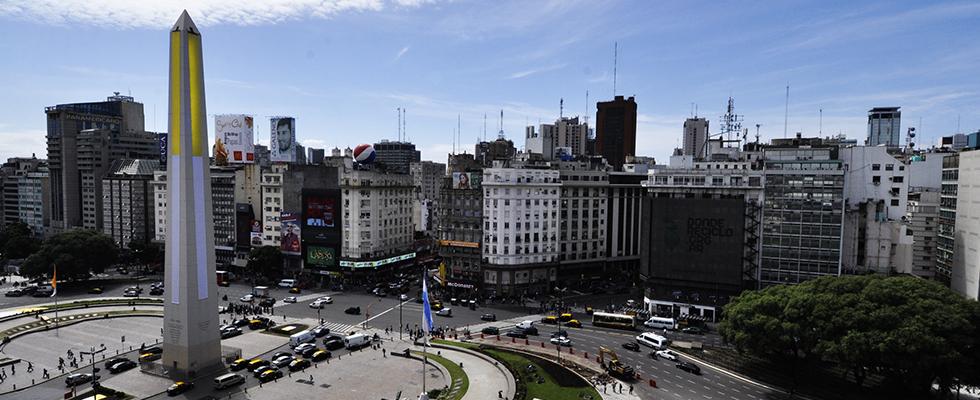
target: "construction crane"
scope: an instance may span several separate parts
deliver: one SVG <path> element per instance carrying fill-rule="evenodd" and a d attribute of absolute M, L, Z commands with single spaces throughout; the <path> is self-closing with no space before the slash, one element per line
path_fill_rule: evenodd
<path fill-rule="evenodd" d="M 612 376 L 625 380 L 631 380 L 635 379 L 635 371 L 633 367 L 621 363 L 616 353 L 608 348 L 600 346 L 599 350 L 599 362 L 603 369 L 607 371 Z"/>

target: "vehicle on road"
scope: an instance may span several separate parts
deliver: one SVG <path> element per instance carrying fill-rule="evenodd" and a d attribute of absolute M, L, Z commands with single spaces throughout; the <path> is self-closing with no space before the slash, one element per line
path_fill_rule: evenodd
<path fill-rule="evenodd" d="M 125 359 L 106 366 L 110 373 L 115 374 L 128 370 L 137 366 L 137 363 L 131 360 Z"/>
<path fill-rule="evenodd" d="M 344 310 L 345 314 L 356 315 L 360 315 L 361 311 L 360 312 L 360 307 L 348 307 L 348 308 Z"/>
<path fill-rule="evenodd" d="M 665 337 L 651 332 L 645 332 L 635 337 L 637 343 L 659 350 L 666 349 L 667 345 L 669 344 L 669 340 Z"/>
<path fill-rule="evenodd" d="M 262 366 L 258 368 L 256 368 L 253 372 L 253 377 L 258 378 L 263 372 L 276 368 L 271 365 Z"/>
<path fill-rule="evenodd" d="M 274 354 L 271 359 L 275 360 L 283 356 L 289 356 L 291 357 L 293 353 L 291 352 L 283 351 L 279 351 Z"/>
<path fill-rule="evenodd" d="M 481 320 L 485 321 L 489 321 L 492 322 L 497 320 L 496 315 L 493 313 L 486 313 L 481 316 Z"/>
<path fill-rule="evenodd" d="M 93 375 L 89 373 L 74 373 L 68 375 L 65 380 L 66 386 L 71 387 L 77 386 L 91 381 L 98 378 L 93 376 Z"/>
<path fill-rule="evenodd" d="M 452 309 L 450 308 L 444 308 L 439 310 L 436 314 L 440 316 L 449 317 L 453 316 L 452 315 Z"/>
<path fill-rule="evenodd" d="M 297 294 L 301 293 L 301 289 L 298 287 L 292 287 L 287 291 L 292 294 Z"/>
<path fill-rule="evenodd" d="M 558 336 L 560 337 L 553 337 L 550 339 L 550 343 L 562 346 L 571 347 L 572 345 L 572 341 L 566 337 L 562 336 Z"/>
<path fill-rule="evenodd" d="M 525 320 L 521 322 L 517 324 L 516 323 L 516 328 L 521 329 L 526 329 L 532 327 L 533 327 L 534 322 L 530 320 Z"/>
<path fill-rule="evenodd" d="M 263 382 L 267 382 L 278 379 L 283 377 L 283 373 L 277 368 L 271 368 L 266 370 L 259 375 L 258 379 Z"/>
<path fill-rule="evenodd" d="M 294 279 L 281 279 L 277 285 L 281 288 L 291 288 L 295 286 L 296 286 L 296 280 Z"/>
<path fill-rule="evenodd" d="M 239 300 L 241 301 L 239 302 L 250 303 L 254 301 L 254 295 L 250 294 L 245 294 L 247 295 L 243 295 Z"/>
<path fill-rule="evenodd" d="M 661 350 L 650 354 L 652 355 L 659 358 L 663 358 L 670 361 L 677 361 L 678 359 L 677 355 L 670 350 Z"/>
<path fill-rule="evenodd" d="M 223 287 L 230 287 L 230 275 L 228 271 L 216 270 L 216 281 L 218 286 Z"/>
<path fill-rule="evenodd" d="M 565 330 L 559 330 L 555 332 L 554 331 L 551 335 L 551 338 L 564 337 L 568 337 L 568 332 Z"/>
<path fill-rule="evenodd" d="M 700 367 L 695 364 L 688 362 L 683 361 L 676 364 L 676 368 L 680 369 L 685 371 L 696 375 L 700 375 L 701 373 Z"/>
<path fill-rule="evenodd" d="M 676 329 L 677 324 L 673 318 L 659 317 L 652 317 L 644 322 L 644 326 L 654 329 L 665 329 L 672 330 Z"/>
<path fill-rule="evenodd" d="M 268 318 L 264 317 L 255 317 L 249 321 L 249 328 L 253 330 L 263 329 L 274 326 L 276 324 Z"/>
<path fill-rule="evenodd" d="M 518 328 L 521 332 L 527 335 L 538 335 L 538 331 L 537 327 L 534 326 L 530 326 L 530 327 L 523 329 Z"/>
<path fill-rule="evenodd" d="M 527 334 L 522 331 L 518 330 L 511 330 L 513 331 L 508 331 L 505 336 L 509 337 L 526 339 L 528 337 Z"/>
<path fill-rule="evenodd" d="M 142 363 L 150 362 L 158 360 L 162 357 L 162 353 L 144 353 L 140 355 L 139 360 Z"/>
<path fill-rule="evenodd" d="M 102 294 L 104 290 L 101 286 L 96 286 L 91 288 L 90 288 L 87 293 L 90 294 Z"/>
<path fill-rule="evenodd" d="M 251 372 L 255 370 L 260 367 L 266 366 L 271 364 L 271 361 L 259 358 L 255 358 L 251 360 L 246 364 L 246 369 Z"/>
<path fill-rule="evenodd" d="M 607 371 L 611 376 L 626 380 L 631 380 L 635 379 L 635 371 L 633 367 L 623 364 L 619 359 L 617 354 L 610 349 L 600 346 L 599 349 L 599 362 L 603 369 Z"/>
<path fill-rule="evenodd" d="M 323 343 L 326 350 L 333 350 L 340 349 L 345 347 L 344 343 L 342 339 L 333 337 L 330 337 L 323 340 Z"/>
<path fill-rule="evenodd" d="M 565 326 L 570 327 L 579 328 L 583 327 L 580 321 L 576 319 L 572 319 L 565 323 Z"/>
<path fill-rule="evenodd" d="M 593 312 L 593 326 L 623 329 L 627 329 L 631 330 L 636 328 L 636 322 L 634 317 L 626 314 L 620 314 L 597 312 Z"/>
<path fill-rule="evenodd" d="M 559 321 L 563 322 L 567 322 L 573 319 L 573 317 L 571 313 L 562 313 L 559 317 Z"/>
<path fill-rule="evenodd" d="M 243 334 L 243 330 L 237 327 L 231 326 L 220 331 L 220 335 L 221 339 L 226 339 L 234 337 Z"/>
<path fill-rule="evenodd" d="M 214 390 L 221 390 L 237 385 L 245 383 L 245 378 L 241 374 L 230 373 L 214 378 Z"/>
<path fill-rule="evenodd" d="M 327 327 L 322 325 L 312 328 L 311 330 L 313 333 L 315 337 L 319 338 L 324 336 L 330 333 L 330 329 Z"/>
<path fill-rule="evenodd" d="M 408 295 L 404 294 L 400 294 L 402 295 L 399 295 L 399 300 L 402 301 L 408 301 L 409 299 Z"/>
<path fill-rule="evenodd" d="M 149 295 L 156 296 L 162 296 L 164 293 L 164 289 L 160 287 L 155 287 L 157 288 L 151 288 L 150 292 L 149 290 Z"/>
<path fill-rule="evenodd" d="M 282 301 L 285 303 L 296 303 L 298 300 L 299 299 L 295 296 L 287 296 L 289 297 L 285 297 Z"/>
<path fill-rule="evenodd" d="M 24 295 L 25 294 L 24 290 L 20 289 L 11 289 L 4 293 L 5 298 L 6 297 L 20 297 Z"/>
<path fill-rule="evenodd" d="M 229 365 L 229 369 L 233 371 L 237 371 L 245 368 L 247 364 L 250 360 L 243 358 L 239 358 L 234 361 Z"/>
<path fill-rule="evenodd" d="M 192 382 L 178 381 L 173 384 L 167 389 L 167 394 L 170 396 L 175 396 L 184 393 L 193 389 L 195 384 Z"/>
<path fill-rule="evenodd" d="M 303 357 L 308 359 L 312 358 L 312 355 L 318 351 L 322 350 L 318 348 L 314 346 L 315 347 L 304 349 L 302 352 L 298 353 Z"/>
<path fill-rule="evenodd" d="M 53 287 L 47 286 L 42 286 L 44 287 L 40 287 L 37 291 L 32 294 L 32 297 L 50 297 L 53 295 L 54 291 Z"/>
<path fill-rule="evenodd" d="M 689 334 L 699 335 L 703 335 L 707 332 L 706 331 L 705 329 L 697 326 L 690 326 L 692 327 L 687 327 L 682 329 L 681 332 Z"/>
<path fill-rule="evenodd" d="M 361 347 L 367 346 L 371 341 L 370 336 L 363 334 L 355 334 L 344 338 L 345 348 L 352 350 L 357 349 Z"/>
<path fill-rule="evenodd" d="M 268 297 L 263 299 L 259 302 L 259 306 L 264 307 L 272 307 L 276 304 L 276 299 L 271 297 Z"/>
<path fill-rule="evenodd" d="M 540 322 L 542 323 L 549 324 L 557 324 L 558 322 L 558 317 L 554 316 L 546 316 L 542 318 Z"/>
<path fill-rule="evenodd" d="M 487 326 L 489 327 L 484 327 L 481 331 L 481 333 L 489 335 L 499 335 L 499 328 L 491 326 Z"/>
<path fill-rule="evenodd" d="M 254 297 L 261 298 L 269 297 L 270 291 L 269 287 L 265 286 L 255 286 L 254 288 L 253 286 L 251 293 Z"/>
<path fill-rule="evenodd" d="M 586 314 L 591 315 L 594 313 L 594 310 L 592 306 L 586 306 L 585 308 Z"/>
<path fill-rule="evenodd" d="M 139 294 L 139 292 L 135 290 L 126 289 L 123 293 L 123 296 L 126 297 L 137 297 Z"/>
<path fill-rule="evenodd" d="M 293 372 L 300 371 L 307 368 L 311 365 L 310 361 L 306 359 L 294 359 L 289 365 L 289 370 Z"/>
<path fill-rule="evenodd" d="M 244 327 L 249 325 L 250 319 L 246 318 L 240 318 L 242 319 L 235 320 L 231 323 L 236 327 Z"/>
<path fill-rule="evenodd" d="M 626 342 L 622 344 L 623 348 L 631 351 L 638 352 L 640 349 L 639 345 L 635 342 Z"/>
<path fill-rule="evenodd" d="M 332 356 L 331 352 L 324 350 L 319 350 L 315 352 L 312 355 L 311 359 L 316 362 L 326 360 L 326 359 L 331 357 Z"/>
<path fill-rule="evenodd" d="M 316 336 L 311 330 L 307 329 L 296 333 L 291 335 L 289 341 L 290 346 L 294 347 L 294 350 L 298 349 L 301 346 L 314 346 L 309 343 L 314 341 Z"/>
<path fill-rule="evenodd" d="M 309 304 L 310 309 L 311 308 L 318 309 L 322 309 L 326 304 L 330 304 L 333 302 L 331 297 L 322 297 L 315 300 Z"/>
<path fill-rule="evenodd" d="M 284 355 L 273 359 L 272 363 L 270 364 L 278 368 L 284 368 L 288 366 L 295 358 L 289 355 Z"/>

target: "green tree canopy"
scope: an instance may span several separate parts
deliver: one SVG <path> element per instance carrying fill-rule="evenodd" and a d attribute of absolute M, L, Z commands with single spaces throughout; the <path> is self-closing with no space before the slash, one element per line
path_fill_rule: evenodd
<path fill-rule="evenodd" d="M 811 355 L 838 363 L 852 372 L 860 385 L 868 372 L 878 373 L 891 381 L 923 394 L 935 382 L 948 389 L 957 380 L 968 383 L 977 383 L 978 346 L 980 342 L 980 307 L 976 302 L 965 299 L 937 283 L 913 277 L 846 276 L 821 278 L 793 286 L 776 286 L 757 291 L 745 292 L 728 305 L 719 330 L 725 339 L 741 350 L 767 357 L 804 359 Z"/>
<path fill-rule="evenodd" d="M 69 279 L 87 277 L 89 273 L 102 273 L 108 267 L 117 262 L 119 252 L 113 240 L 109 237 L 98 232 L 89 230 L 72 230 L 54 236 L 45 241 L 39 250 L 27 258 L 21 270 L 22 275 L 30 277 L 50 276 L 53 266 L 57 265 L 59 278 Z"/>
<path fill-rule="evenodd" d="M 4 259 L 17 259 L 26 258 L 40 247 L 40 241 L 34 238 L 30 229 L 27 225 L 21 222 L 17 222 L 6 225 L 0 233 L 0 256 Z"/>

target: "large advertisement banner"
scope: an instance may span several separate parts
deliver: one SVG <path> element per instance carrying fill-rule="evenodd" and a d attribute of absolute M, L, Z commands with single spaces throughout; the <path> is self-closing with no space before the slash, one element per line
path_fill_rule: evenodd
<path fill-rule="evenodd" d="M 281 232 L 281 249 L 282 253 L 292 255 L 300 255 L 302 250 L 301 245 L 301 232 L 298 214 L 292 213 L 282 212 L 280 220 L 282 225 Z"/>
<path fill-rule="evenodd" d="M 482 175 L 479 173 L 457 172 L 452 172 L 452 189 L 477 189 L 481 186 L 482 180 Z"/>
<path fill-rule="evenodd" d="M 215 130 L 216 144 L 221 143 L 226 153 L 227 163 L 254 163 L 255 159 L 254 148 L 254 138 L 253 117 L 248 115 L 236 114 L 231 114 L 227 115 L 215 115 Z"/>
<path fill-rule="evenodd" d="M 295 133 L 295 119 L 291 117 L 273 117 L 271 120 L 270 158 L 272 162 L 295 162 L 297 145 Z"/>
<path fill-rule="evenodd" d="M 252 247 L 260 247 L 263 245 L 262 238 L 262 226 L 260 222 L 254 219 L 251 223 L 251 227 L 250 242 Z"/>
<path fill-rule="evenodd" d="M 306 263 L 310 265 L 327 266 L 337 266 L 337 261 L 336 250 L 333 248 L 323 246 L 311 245 L 307 247 Z"/>
<path fill-rule="evenodd" d="M 306 195 L 305 202 L 306 211 L 304 215 L 305 221 L 305 226 L 310 227 L 315 227 L 332 228 L 336 226 L 336 199 L 330 197 L 319 195 Z"/>

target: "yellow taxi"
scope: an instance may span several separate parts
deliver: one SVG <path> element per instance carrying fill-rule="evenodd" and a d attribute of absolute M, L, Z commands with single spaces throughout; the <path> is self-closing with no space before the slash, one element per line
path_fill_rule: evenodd
<path fill-rule="evenodd" d="M 298 287 L 292 287 L 289 289 L 289 293 L 293 294 L 297 294 L 301 293 L 301 289 Z"/>
<path fill-rule="evenodd" d="M 249 371 L 253 371 L 259 367 L 268 365 L 271 363 L 267 360 L 262 359 L 260 358 L 256 358 L 251 360 L 246 364 L 247 368 Z"/>
<path fill-rule="evenodd" d="M 564 313 L 559 316 L 559 320 L 563 322 L 566 322 L 572 319 L 573 319 L 573 317 L 571 313 Z"/>
<path fill-rule="evenodd" d="M 245 368 L 247 364 L 250 360 L 242 358 L 240 358 L 233 361 L 230 365 L 230 370 L 235 371 L 237 371 Z"/>
<path fill-rule="evenodd" d="M 565 326 L 570 327 L 581 328 L 582 326 L 581 322 L 576 319 L 570 319 L 572 320 L 567 321 L 565 325 Z"/>
<path fill-rule="evenodd" d="M 162 353 L 145 353 L 140 355 L 139 360 L 141 362 L 151 362 L 157 360 L 158 360 L 162 357 Z"/>
<path fill-rule="evenodd" d="M 557 324 L 558 320 L 558 317 L 554 316 L 546 316 L 541 319 L 542 324 L 543 323 L 548 324 Z"/>
<path fill-rule="evenodd" d="M 194 388 L 194 384 L 190 382 L 177 381 L 167 389 L 167 394 L 171 396 L 175 396 L 190 390 Z"/>
<path fill-rule="evenodd" d="M 442 303 L 437 301 L 432 303 L 431 304 L 430 308 L 435 311 L 441 310 L 443 308 Z"/>

